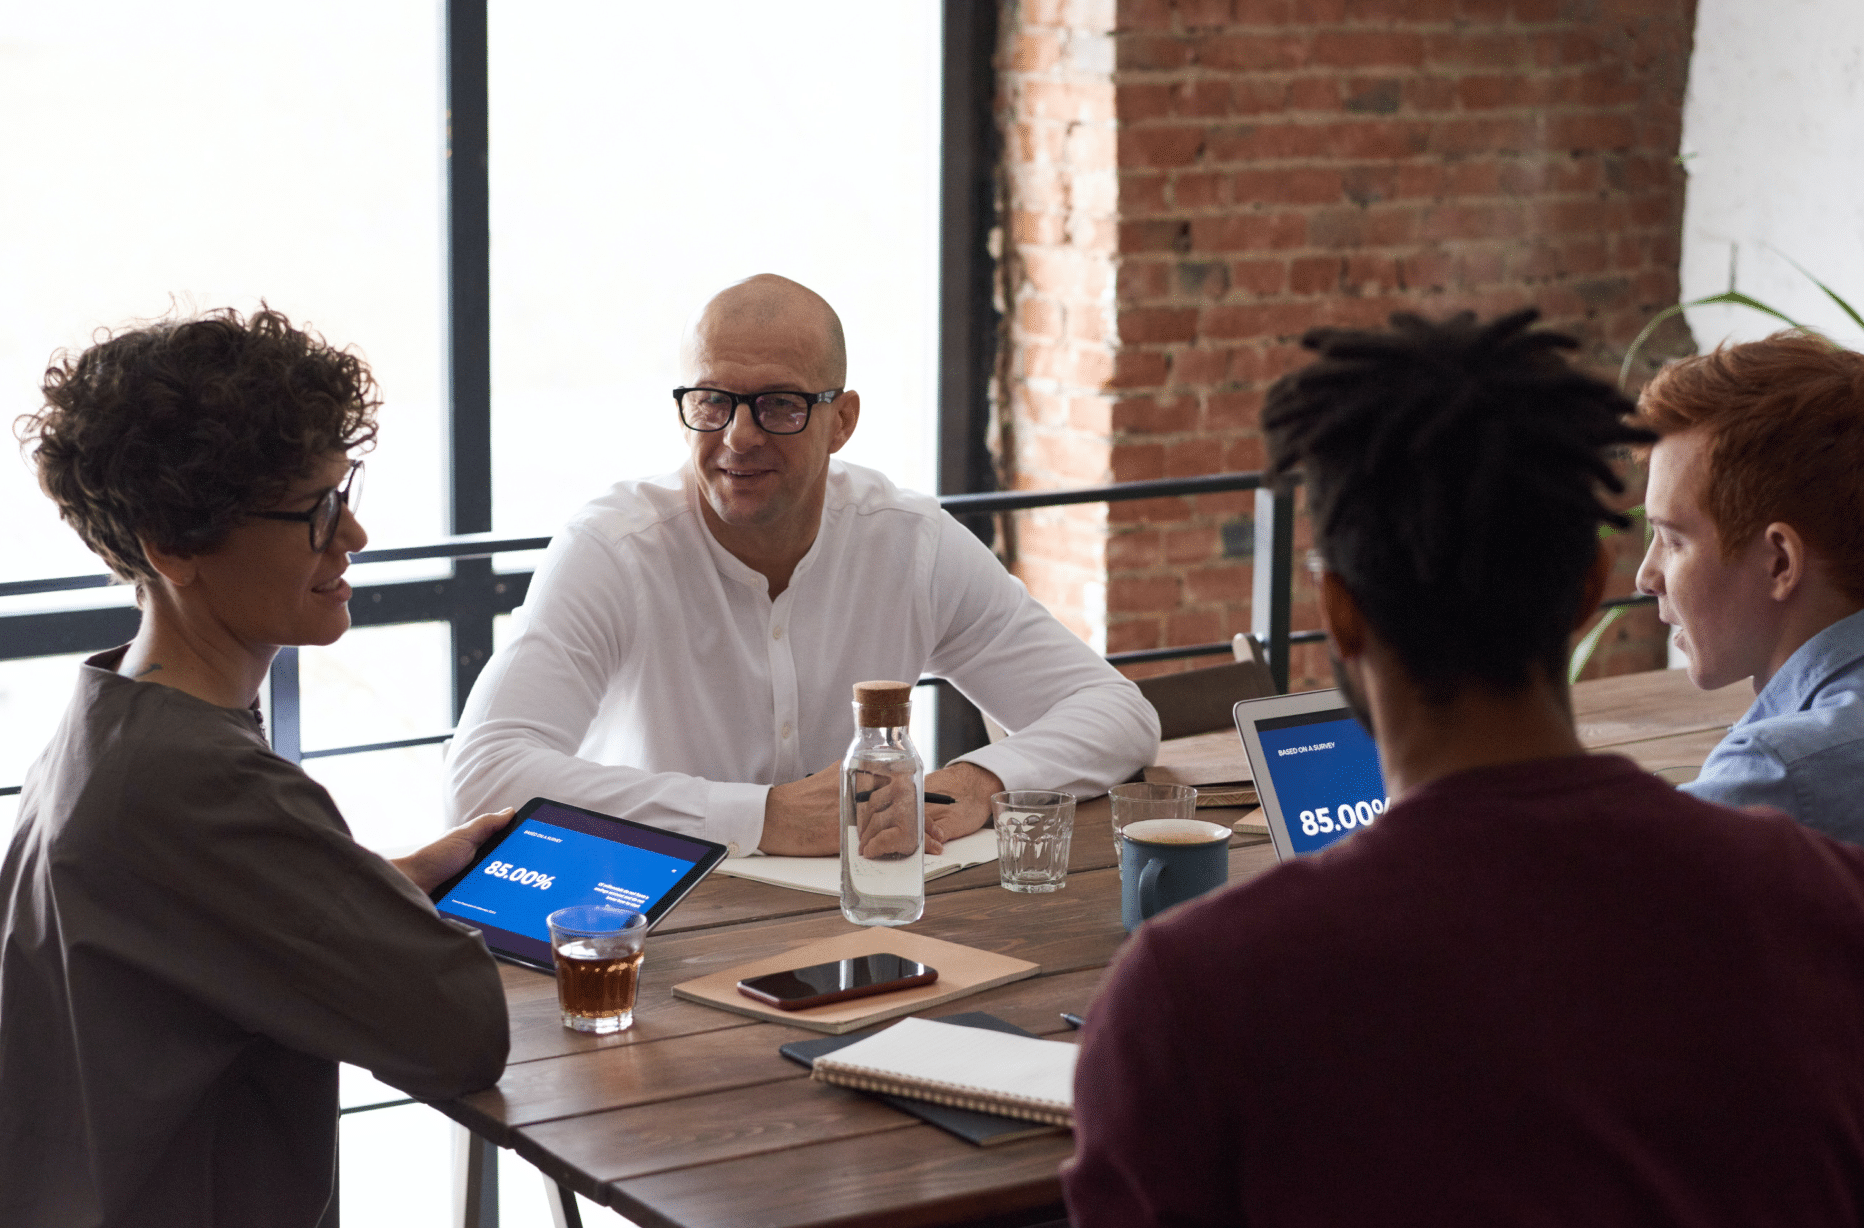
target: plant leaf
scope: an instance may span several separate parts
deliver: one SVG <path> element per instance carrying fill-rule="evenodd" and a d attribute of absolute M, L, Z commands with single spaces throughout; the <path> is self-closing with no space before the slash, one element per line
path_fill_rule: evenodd
<path fill-rule="evenodd" d="M 1635 523 L 1643 521 L 1645 545 L 1648 546 L 1650 534 L 1650 526 L 1645 514 L 1645 506 L 1641 503 L 1637 505 L 1623 510 L 1622 514 L 1631 519 Z M 1602 523 L 1598 526 L 1597 534 L 1601 542 L 1621 532 L 1626 532 L 1630 529 L 1621 530 L 1608 523 Z"/>
<path fill-rule="evenodd" d="M 1604 634 L 1626 612 L 1627 606 L 1615 606 L 1605 611 L 1600 619 L 1575 648 L 1570 661 L 1568 679 L 1569 685 L 1577 681 L 1579 676 L 1594 654 Z"/>
<path fill-rule="evenodd" d="M 1821 289 L 1860 329 L 1864 329 L 1864 318 L 1848 302 L 1791 257 L 1775 248 L 1774 251 Z"/>
<path fill-rule="evenodd" d="M 1711 305 L 1729 305 L 1744 306 L 1775 317 L 1791 327 L 1804 327 L 1777 309 L 1732 289 L 1724 292 L 1666 308 L 1655 316 L 1640 332 L 1628 348 L 1620 370 L 1619 385 L 1621 391 L 1627 382 L 1632 365 L 1643 344 L 1663 321 L 1690 308 Z"/>

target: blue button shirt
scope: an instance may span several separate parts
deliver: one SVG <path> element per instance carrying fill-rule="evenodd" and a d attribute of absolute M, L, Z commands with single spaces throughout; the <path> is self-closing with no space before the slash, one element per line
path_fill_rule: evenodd
<path fill-rule="evenodd" d="M 1786 812 L 1811 828 L 1850 843 L 1864 845 L 1864 614 L 1863 610 L 1828 626 L 1796 650 L 1757 696 L 1755 702 L 1708 757 L 1697 779 L 1680 787 L 1697 798 L 1729 805 L 1768 805 Z"/>

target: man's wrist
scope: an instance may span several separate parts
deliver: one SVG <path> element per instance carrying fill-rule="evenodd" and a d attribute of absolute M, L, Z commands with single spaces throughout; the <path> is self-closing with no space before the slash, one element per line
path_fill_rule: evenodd
<path fill-rule="evenodd" d="M 927 788 L 950 794 L 954 800 L 950 806 L 927 807 L 927 835 L 943 841 L 967 835 L 990 823 L 990 797 L 1001 790 L 1001 783 L 994 773 L 968 761 L 955 761 L 927 776 Z"/>
<path fill-rule="evenodd" d="M 991 795 L 1004 790 L 1001 780 L 990 770 L 968 760 L 955 760 L 928 776 L 928 780 L 936 777 L 944 792 L 951 793 L 987 806 Z"/>

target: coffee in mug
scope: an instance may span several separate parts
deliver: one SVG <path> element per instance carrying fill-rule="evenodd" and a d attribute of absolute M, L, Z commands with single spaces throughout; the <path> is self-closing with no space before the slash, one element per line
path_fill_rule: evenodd
<path fill-rule="evenodd" d="M 1196 845 L 1228 840 L 1232 834 L 1231 829 L 1218 824 L 1192 819 L 1151 819 L 1128 824 L 1123 830 L 1123 837 L 1151 844 L 1184 845 Z"/>

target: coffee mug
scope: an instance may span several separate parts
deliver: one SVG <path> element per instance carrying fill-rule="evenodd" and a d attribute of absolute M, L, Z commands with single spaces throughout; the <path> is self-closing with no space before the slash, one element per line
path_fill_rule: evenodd
<path fill-rule="evenodd" d="M 1122 830 L 1121 867 L 1122 925 L 1130 933 L 1157 913 L 1219 887 L 1227 882 L 1229 827 L 1196 819 L 1151 819 L 1128 824 Z"/>

